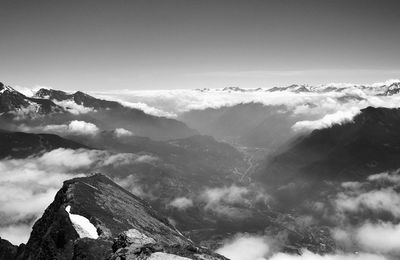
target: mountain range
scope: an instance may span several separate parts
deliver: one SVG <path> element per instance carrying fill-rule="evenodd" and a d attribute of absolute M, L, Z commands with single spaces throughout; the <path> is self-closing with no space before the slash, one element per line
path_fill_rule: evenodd
<path fill-rule="evenodd" d="M 197 134 L 197 131 L 189 128 L 182 122 L 169 118 L 152 116 L 143 112 L 142 110 L 126 107 L 117 102 L 98 99 L 82 92 L 78 91 L 72 94 L 68 94 L 62 91 L 54 90 L 40 89 L 33 98 L 28 97 L 12 88 L 1 83 L 0 86 L 0 120 L 11 129 L 15 128 L 15 120 L 18 120 L 18 125 L 23 124 L 35 126 L 64 123 L 69 121 L 76 120 L 94 124 L 103 129 L 108 129 L 123 128 L 140 136 L 146 136 L 158 140 L 166 140 L 176 138 L 188 137 Z"/>
<path fill-rule="evenodd" d="M 74 93 L 41 88 L 33 97 L 29 97 L 1 83 L 0 94 L 0 159 L 0 163 L 12 160 L 13 166 L 28 160 L 30 166 L 47 153 L 58 150 L 91 155 L 102 154 L 101 160 L 115 160 L 114 163 L 93 163 L 93 169 L 82 174 L 90 176 L 66 181 L 54 200 L 34 226 L 27 245 L 14 246 L 4 239 L 0 240 L 0 259 L 182 259 L 226 259 L 211 251 L 222 247 L 233 234 L 250 233 L 274 238 L 280 251 L 301 255 L 304 249 L 321 254 L 333 253 L 337 249 L 346 250 L 334 239 L 337 222 L 326 216 L 326 208 L 335 213 L 335 201 L 346 192 L 341 189 L 347 185 L 362 185 L 371 175 L 386 172 L 398 174 L 400 150 L 400 112 L 399 108 L 366 107 L 344 120 L 333 120 L 311 129 L 296 131 L 293 127 L 299 122 L 318 123 L 322 120 L 320 114 L 300 113 L 288 105 L 270 105 L 254 102 L 187 111 L 173 119 L 149 115 L 138 109 L 129 108 L 117 102 L 99 99 L 79 91 Z M 216 91 L 244 93 L 248 91 L 310 93 L 344 92 L 356 89 L 370 92 L 386 98 L 397 93 L 399 81 L 388 84 L 364 86 L 358 85 L 346 86 L 330 84 L 319 88 L 299 85 L 270 89 L 253 89 L 227 88 Z M 353 221 L 376 221 L 376 214 L 353 213 Z M 365 100 L 361 97 L 341 95 L 333 98 L 342 104 Z M 314 206 L 324 202 L 324 211 L 316 211 Z M 384 189 L 380 186 L 370 184 L 369 188 Z M 80 172 L 68 172 L 66 176 L 72 175 Z M 364 189 L 353 190 L 354 195 Z M 105 173 L 91 175 L 93 171 Z M 315 105 L 310 101 L 308 108 Z"/>
<path fill-rule="evenodd" d="M 359 90 L 376 95 L 387 96 L 398 94 L 400 91 L 400 80 L 390 80 L 381 83 L 367 84 L 338 83 L 325 84 L 317 86 L 313 86 L 305 84 L 294 84 L 286 86 L 278 86 L 270 88 L 252 88 L 254 89 L 235 87 L 227 87 L 219 89 L 213 89 L 213 90 L 206 88 L 202 89 L 198 89 L 198 91 L 205 92 L 216 90 L 216 91 L 229 92 L 282 92 L 305 93 L 316 93 L 339 92 L 350 91 L 355 90 Z"/>

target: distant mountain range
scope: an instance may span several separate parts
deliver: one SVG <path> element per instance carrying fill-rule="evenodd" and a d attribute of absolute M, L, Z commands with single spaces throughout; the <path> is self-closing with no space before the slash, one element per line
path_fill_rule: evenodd
<path fill-rule="evenodd" d="M 336 92 L 340 92 L 352 90 L 361 90 L 371 94 L 377 95 L 388 96 L 394 95 L 400 93 L 400 80 L 391 80 L 381 83 L 376 83 L 371 85 L 367 85 L 344 83 L 333 83 L 322 85 L 316 86 L 312 86 L 304 84 L 294 84 L 287 86 L 267 88 L 253 88 L 227 87 L 219 89 L 211 89 L 205 88 L 196 90 L 203 92 L 213 91 L 236 92 L 282 92 L 305 93 L 319 93 Z"/>

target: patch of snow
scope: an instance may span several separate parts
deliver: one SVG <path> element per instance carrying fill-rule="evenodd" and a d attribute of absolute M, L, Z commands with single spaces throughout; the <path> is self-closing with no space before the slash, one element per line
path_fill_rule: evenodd
<path fill-rule="evenodd" d="M 12 88 L 8 86 L 6 86 L 4 85 L 0 91 L 0 95 L 1 94 L 7 91 L 10 92 L 14 92 L 16 91 Z"/>
<path fill-rule="evenodd" d="M 172 254 L 165 253 L 161 252 L 157 252 L 152 254 L 151 254 L 149 258 L 146 259 L 149 260 L 192 260 L 189 258 L 183 257 Z"/>
<path fill-rule="evenodd" d="M 95 239 L 99 238 L 98 237 L 97 230 L 95 226 L 86 218 L 82 216 L 75 214 L 71 214 L 70 212 L 71 206 L 68 205 L 65 209 L 69 215 L 69 217 L 74 227 L 80 238 L 86 238 L 84 237 Z"/>
<path fill-rule="evenodd" d="M 91 112 L 95 112 L 94 108 L 90 107 L 86 107 L 82 105 L 77 104 L 74 100 L 66 100 L 62 101 L 52 100 L 55 104 L 60 106 L 62 107 L 67 111 L 75 115 L 84 114 Z"/>
<path fill-rule="evenodd" d="M 400 79 L 390 79 L 384 82 L 379 82 L 371 84 L 372 87 L 376 87 L 389 86 L 395 83 L 400 83 Z"/>
<path fill-rule="evenodd" d="M 156 243 L 156 241 L 152 238 L 149 237 L 135 229 L 129 229 L 129 230 L 124 232 L 124 233 L 127 237 L 129 242 L 130 243 L 138 245 L 142 245 Z"/>

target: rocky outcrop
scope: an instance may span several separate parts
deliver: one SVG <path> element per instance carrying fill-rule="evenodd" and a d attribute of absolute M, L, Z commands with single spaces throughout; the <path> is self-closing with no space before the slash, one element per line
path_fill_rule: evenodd
<path fill-rule="evenodd" d="M 134 259 L 164 259 L 158 258 L 160 254 L 180 256 L 190 259 L 226 259 L 221 256 L 215 254 L 204 248 L 197 247 L 194 243 L 183 235 L 163 217 L 156 212 L 144 201 L 125 190 L 103 175 L 97 174 L 92 176 L 65 181 L 63 186 L 56 195 L 54 200 L 33 227 L 30 238 L 26 245 L 22 245 L 18 248 L 3 240 L 0 244 L 0 248 L 5 248 L 2 252 L 0 259 Z M 88 225 L 94 226 L 97 233 L 96 238 L 85 235 L 89 229 Z"/>

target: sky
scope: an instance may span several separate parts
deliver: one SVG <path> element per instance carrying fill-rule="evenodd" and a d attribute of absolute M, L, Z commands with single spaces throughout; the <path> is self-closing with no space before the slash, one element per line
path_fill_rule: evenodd
<path fill-rule="evenodd" d="M 66 90 L 103 91 L 120 89 L 139 90 L 144 89 L 211 88 L 235 86 L 240 87 L 271 87 L 295 83 L 312 85 L 333 82 L 373 83 L 400 77 L 400 32 L 400 18 L 398 14 L 400 0 L 249 0 L 159 0 L 127 1 L 117 0 L 43 1 L 0 0 L 0 81 L 10 85 L 27 87 L 44 86 Z"/>

